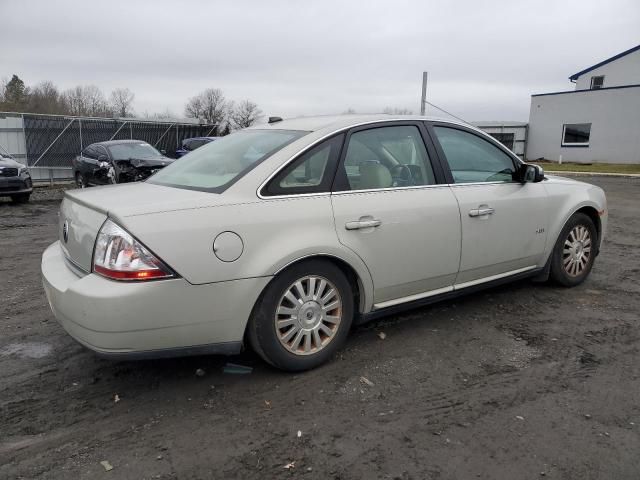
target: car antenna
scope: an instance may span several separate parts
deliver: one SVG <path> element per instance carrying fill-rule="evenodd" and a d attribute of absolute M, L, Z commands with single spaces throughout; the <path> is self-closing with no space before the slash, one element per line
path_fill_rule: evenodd
<path fill-rule="evenodd" d="M 270 124 L 280 122 L 283 120 L 281 117 L 277 116 L 270 116 L 268 119 L 268 124 Z"/>

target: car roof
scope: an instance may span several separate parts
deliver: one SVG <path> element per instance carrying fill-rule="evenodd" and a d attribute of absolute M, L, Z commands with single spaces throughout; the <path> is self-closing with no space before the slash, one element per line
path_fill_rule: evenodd
<path fill-rule="evenodd" d="M 391 121 L 415 120 L 426 121 L 438 121 L 466 126 L 476 128 L 471 125 L 457 120 L 453 120 L 446 118 L 430 116 L 408 115 L 378 114 L 357 115 L 349 114 L 343 115 L 332 115 L 291 118 L 269 124 L 262 124 L 249 127 L 249 129 L 266 129 L 312 131 L 316 131 L 328 128 L 338 129 L 351 127 L 356 125 L 376 122 Z"/>
<path fill-rule="evenodd" d="M 149 143 L 143 140 L 127 139 L 129 140 L 113 140 L 98 142 L 96 142 L 90 145 L 97 145 L 110 146 L 122 144 L 139 143 Z"/>

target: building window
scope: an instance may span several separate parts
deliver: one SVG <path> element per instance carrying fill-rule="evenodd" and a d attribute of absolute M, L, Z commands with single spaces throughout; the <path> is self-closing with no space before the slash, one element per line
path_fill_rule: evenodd
<path fill-rule="evenodd" d="M 575 146 L 588 147 L 589 143 L 591 124 L 589 123 L 582 124 L 563 124 L 562 146 Z"/>
<path fill-rule="evenodd" d="M 591 79 L 591 89 L 598 89 L 603 88 L 604 84 L 604 76 L 592 76 Z"/>
<path fill-rule="evenodd" d="M 497 140 L 510 150 L 513 150 L 514 144 L 514 133 L 490 133 L 488 134 Z"/>

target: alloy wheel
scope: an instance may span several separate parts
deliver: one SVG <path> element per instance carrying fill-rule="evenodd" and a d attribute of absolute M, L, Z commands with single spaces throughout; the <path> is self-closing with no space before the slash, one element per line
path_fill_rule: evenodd
<path fill-rule="evenodd" d="M 292 283 L 285 291 L 278 303 L 274 319 L 277 336 L 281 344 L 291 353 L 298 355 L 309 355 L 317 353 L 324 348 L 331 342 L 339 328 L 343 316 L 342 300 L 339 292 L 335 285 L 325 278 L 313 275 L 301 278 Z"/>
<path fill-rule="evenodd" d="M 562 256 L 563 268 L 568 275 L 575 277 L 582 274 L 589 264 L 591 253 L 592 244 L 590 230 L 585 226 L 580 224 L 571 229 L 564 243 Z"/>

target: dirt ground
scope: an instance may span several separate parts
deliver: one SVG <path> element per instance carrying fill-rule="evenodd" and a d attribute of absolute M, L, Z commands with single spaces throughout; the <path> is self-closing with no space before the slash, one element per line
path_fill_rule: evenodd
<path fill-rule="evenodd" d="M 250 352 L 234 357 L 204 357 L 120 363 L 99 359 L 72 340 L 55 321 L 46 302 L 39 276 L 40 254 L 55 239 L 59 191 L 38 190 L 29 205 L 15 206 L 0 200 L 0 478 L 129 479 L 261 479 L 270 478 L 339 479 L 640 479 L 640 179 L 581 177 L 606 189 L 611 212 L 607 241 L 587 283 L 573 289 L 521 282 L 395 316 L 355 329 L 342 353 L 325 367 L 295 376 L 271 369 Z M 227 362 L 254 367 L 249 375 L 222 373 Z M 108 461 L 113 469 L 107 472 L 100 461 Z"/>

